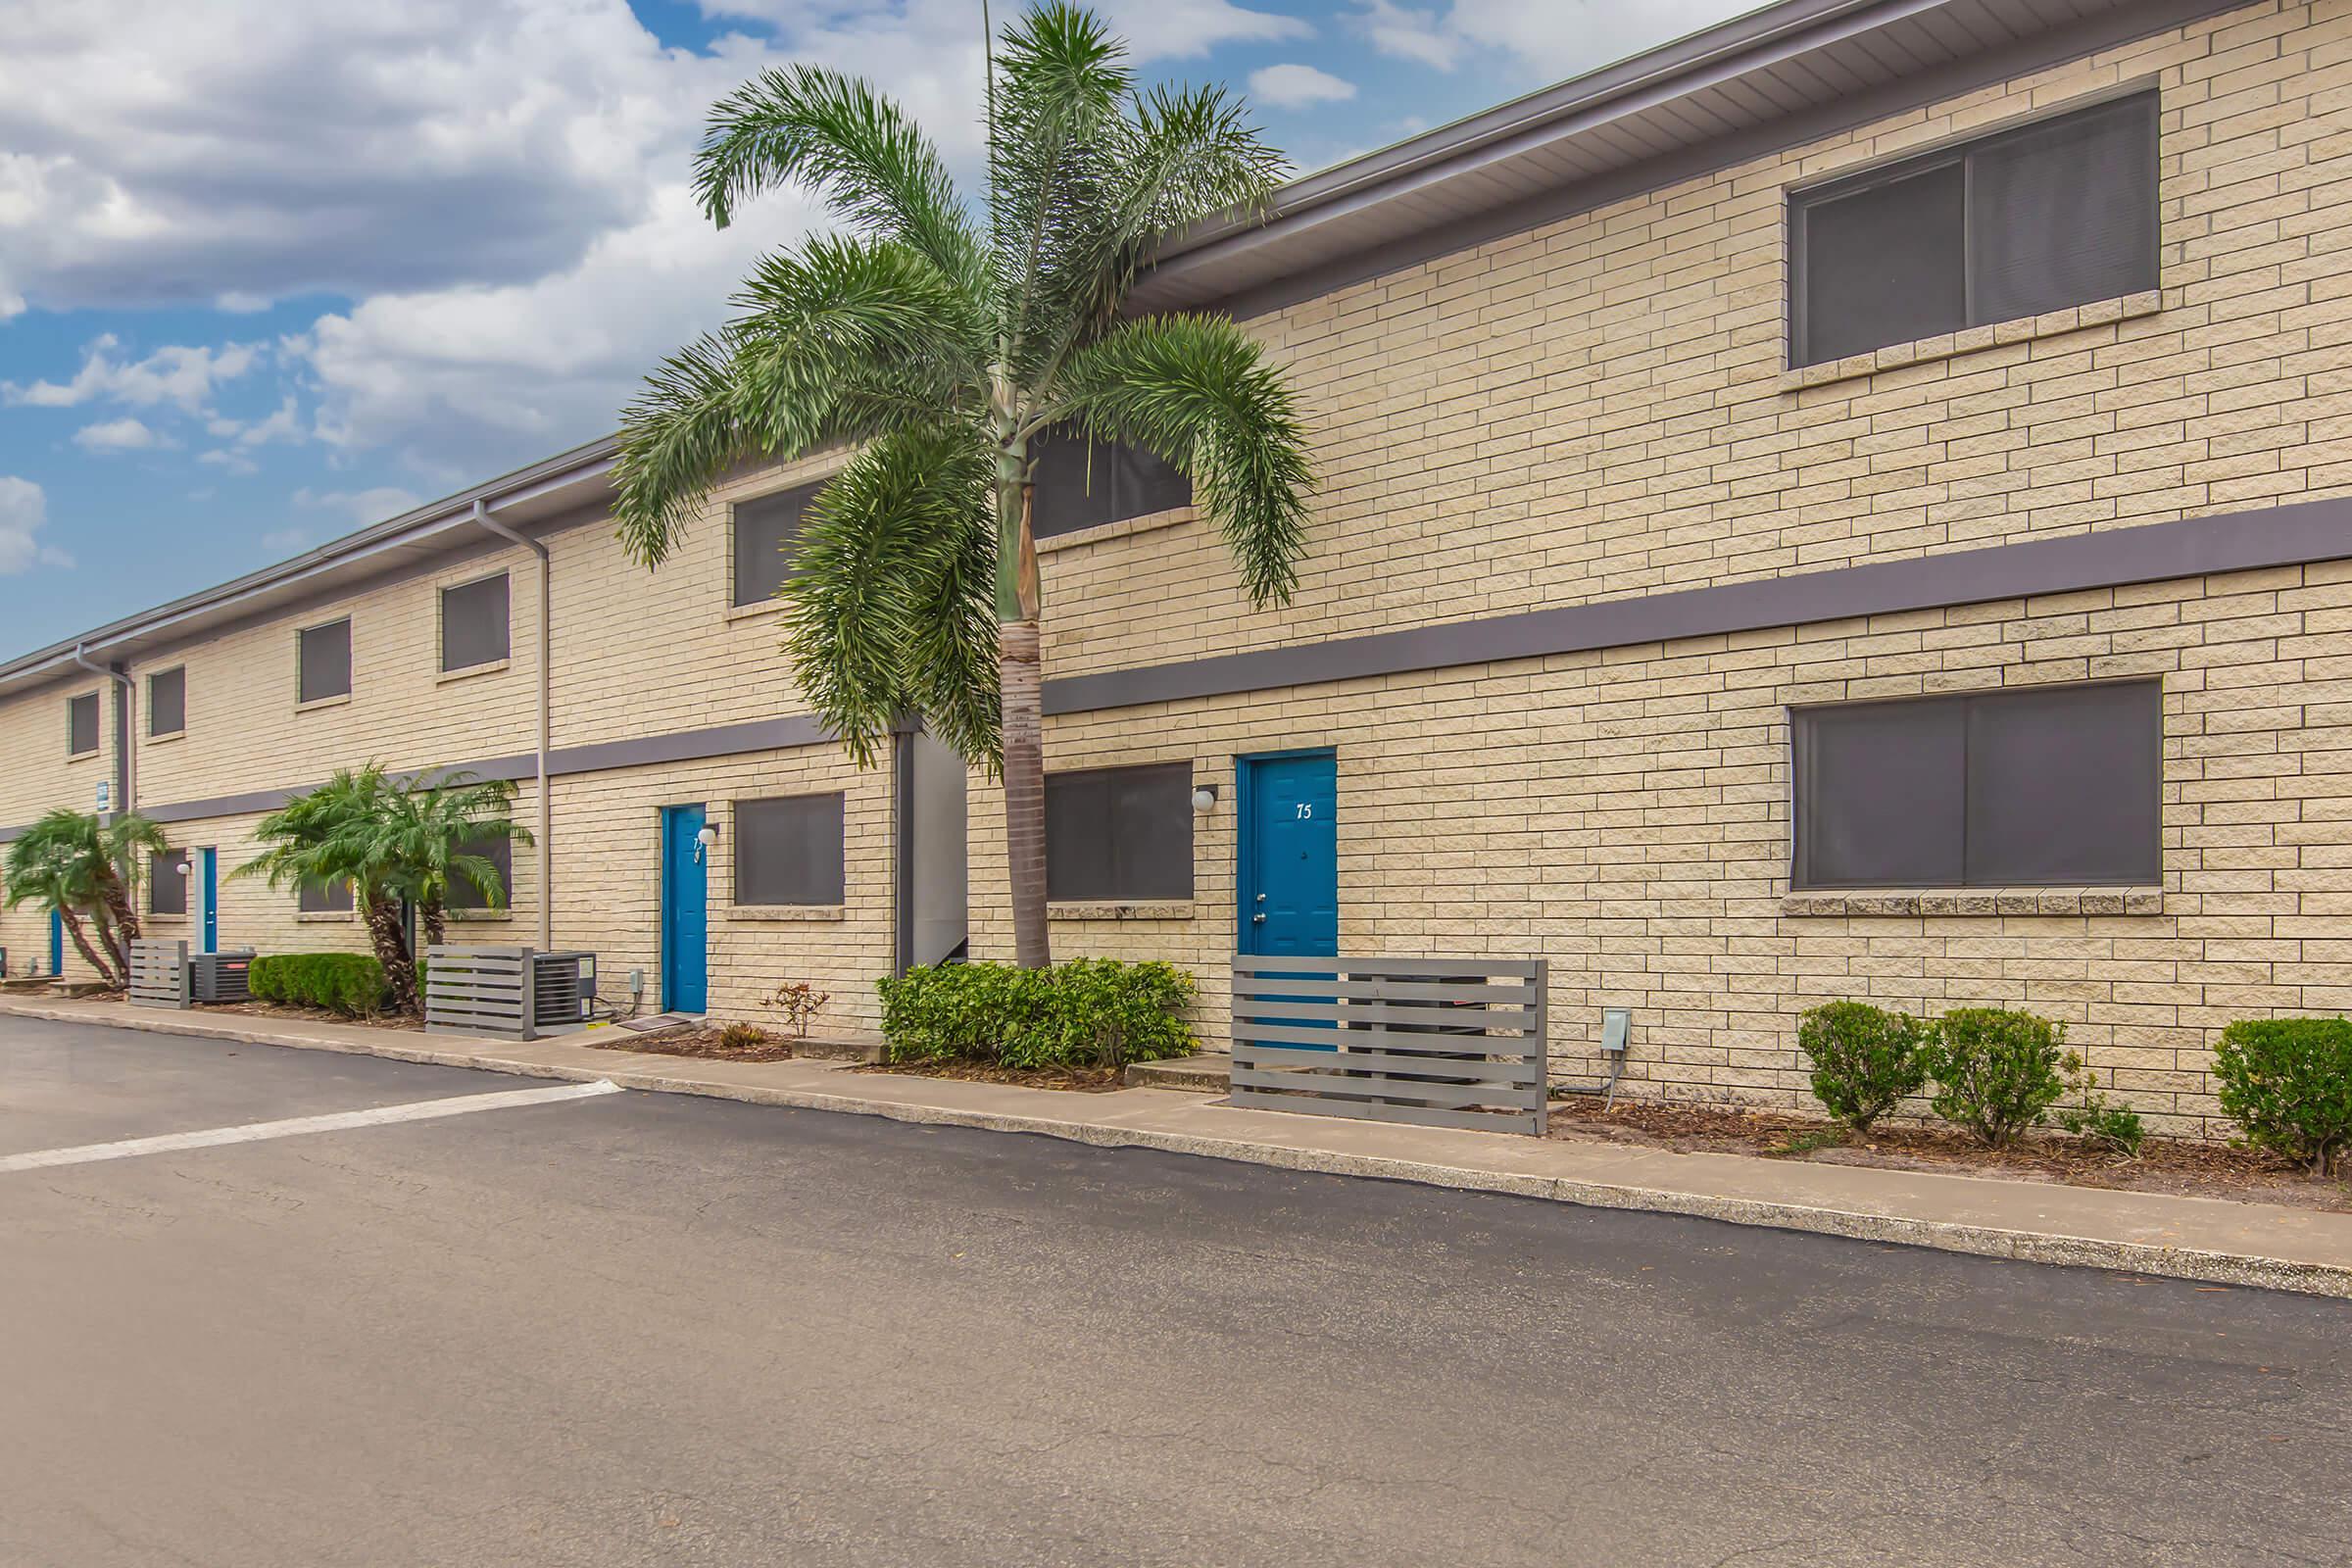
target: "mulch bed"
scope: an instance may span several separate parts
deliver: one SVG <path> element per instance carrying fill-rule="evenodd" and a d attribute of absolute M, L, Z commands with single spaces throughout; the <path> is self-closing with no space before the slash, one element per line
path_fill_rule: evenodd
<path fill-rule="evenodd" d="M 916 1060 L 903 1062 L 862 1064 L 846 1069 L 853 1072 L 889 1073 L 1004 1084 L 1013 1086 L 1085 1093 L 1112 1092 L 1125 1086 L 1118 1068 L 1059 1068 L 1016 1069 L 963 1061 Z"/>
<path fill-rule="evenodd" d="M 1907 1124 L 1879 1124 L 1865 1137 L 1847 1134 L 1819 1118 L 1770 1110 L 1621 1101 L 1605 1111 L 1598 1100 L 1580 1096 L 1551 1102 L 1551 1136 L 1690 1152 L 1713 1152 L 1836 1163 L 2263 1202 L 2352 1212 L 2352 1181 L 2314 1179 L 2301 1168 L 2267 1152 L 2216 1143 L 2150 1137 L 2135 1159 L 2065 1135 L 2039 1131 L 2009 1150 L 1987 1151 L 1957 1130 Z"/>
<path fill-rule="evenodd" d="M 294 1004 L 250 1002 L 242 1004 L 199 1004 L 188 1010 L 192 1016 L 200 1017 L 218 1014 L 238 1014 L 292 1021 L 349 1025 L 419 1033 L 424 1026 L 420 1018 L 397 1013 L 381 1013 L 364 1016 L 350 1016 L 319 1008 Z"/>
<path fill-rule="evenodd" d="M 721 1027 L 695 1026 L 646 1034 L 614 1028 L 595 1030 L 573 1038 L 576 1043 L 600 1050 L 653 1054 L 742 1062 L 762 1062 L 789 1059 L 796 1055 L 792 1041 L 763 1033 L 760 1044 L 747 1047 L 731 1047 L 721 1042 Z"/>

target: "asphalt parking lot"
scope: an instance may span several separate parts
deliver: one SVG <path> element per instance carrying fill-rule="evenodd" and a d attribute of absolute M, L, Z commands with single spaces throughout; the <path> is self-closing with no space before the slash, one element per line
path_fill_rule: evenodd
<path fill-rule="evenodd" d="M 851 1116 L 638 1094 L 470 1103 L 555 1086 L 457 1069 L 5 1018 L 0 1054 L 0 1563 L 35 1568 L 233 1565 L 710 1564 L 2329 1563 L 2352 1561 L 2352 1304 L 2111 1275 Z M 233 1126 L 242 1141 L 25 1165 L 48 1152 Z M 253 1125 L 425 1104 L 455 1113 L 275 1135 Z"/>

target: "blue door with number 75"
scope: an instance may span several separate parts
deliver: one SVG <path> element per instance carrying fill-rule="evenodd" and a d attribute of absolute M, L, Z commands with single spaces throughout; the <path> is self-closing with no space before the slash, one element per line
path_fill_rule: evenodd
<path fill-rule="evenodd" d="M 1336 755 L 1328 750 L 1239 759 L 1238 948 L 1244 955 L 1329 956 L 1337 954 L 1339 937 L 1336 834 Z"/>
<path fill-rule="evenodd" d="M 664 1010 L 700 1014 L 707 1008 L 708 848 L 701 837 L 706 824 L 705 807 L 696 805 L 664 808 L 662 814 L 662 1000 Z"/>

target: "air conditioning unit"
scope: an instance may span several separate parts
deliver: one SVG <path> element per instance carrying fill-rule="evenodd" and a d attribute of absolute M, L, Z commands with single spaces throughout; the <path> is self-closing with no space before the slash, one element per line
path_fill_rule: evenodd
<path fill-rule="evenodd" d="M 256 952 L 251 948 L 191 955 L 187 960 L 191 971 L 191 998 L 201 1004 L 234 1004 L 250 1001 L 249 970 Z"/>
<path fill-rule="evenodd" d="M 539 953 L 532 955 L 534 1029 L 548 1031 L 581 1027 L 589 1021 L 597 993 L 595 954 L 584 951 Z"/>

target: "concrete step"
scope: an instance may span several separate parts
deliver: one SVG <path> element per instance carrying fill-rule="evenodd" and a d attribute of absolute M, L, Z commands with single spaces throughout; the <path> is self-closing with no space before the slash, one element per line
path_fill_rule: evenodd
<path fill-rule="evenodd" d="M 1124 1070 L 1123 1081 L 1127 1087 L 1152 1088 L 1203 1094 L 1223 1094 L 1229 1091 L 1232 1059 L 1227 1053 L 1206 1053 L 1187 1057 L 1129 1064 Z"/>

